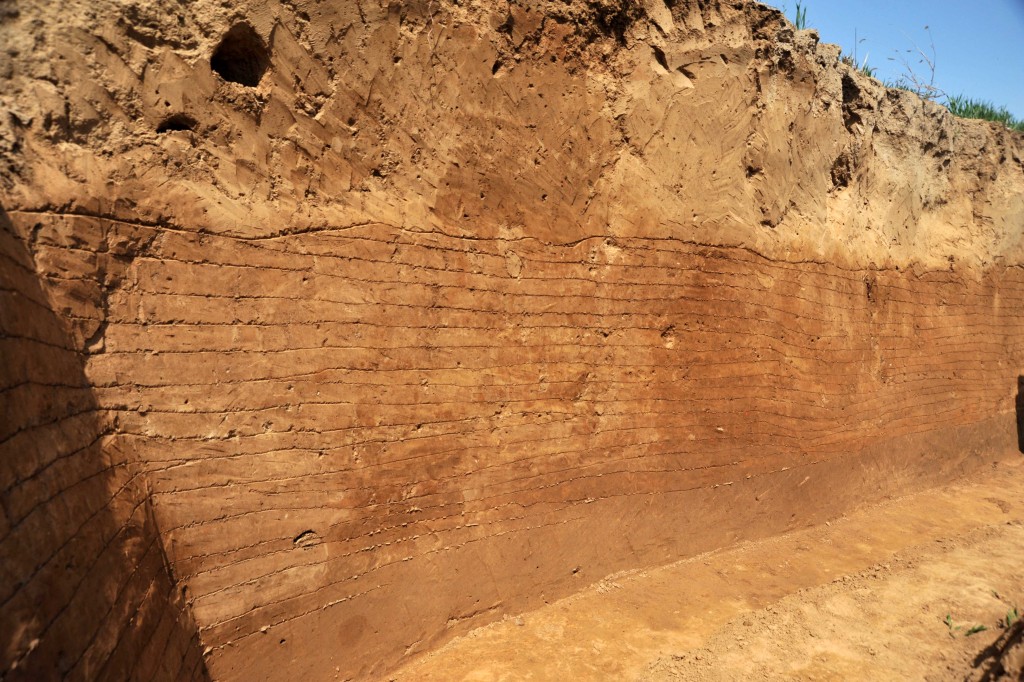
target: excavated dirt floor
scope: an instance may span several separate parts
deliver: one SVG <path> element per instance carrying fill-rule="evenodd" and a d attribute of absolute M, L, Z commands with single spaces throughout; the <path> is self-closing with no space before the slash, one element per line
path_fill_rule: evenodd
<path fill-rule="evenodd" d="M 1019 646 L 1001 661 L 1013 677 L 999 678 L 994 657 L 1008 612 L 1024 603 L 1024 462 L 1001 463 L 965 482 L 881 503 L 821 526 L 701 556 L 658 569 L 619 574 L 533 612 L 480 628 L 397 673 L 394 680 L 609 680 L 912 680 L 1017 679 L 1021 672 Z M 969 635 L 976 626 L 988 628 Z"/>

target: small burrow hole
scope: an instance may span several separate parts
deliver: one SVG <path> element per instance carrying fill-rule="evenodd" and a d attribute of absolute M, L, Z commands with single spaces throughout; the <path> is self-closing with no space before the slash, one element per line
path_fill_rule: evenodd
<path fill-rule="evenodd" d="M 666 55 L 663 50 L 656 46 L 652 46 L 653 53 L 655 58 L 657 62 L 661 67 L 667 71 L 671 70 L 670 69 Z"/>
<path fill-rule="evenodd" d="M 270 65 L 270 59 L 268 49 L 254 29 L 246 23 L 240 23 L 232 27 L 224 36 L 211 57 L 210 62 L 212 70 L 225 80 L 249 87 L 256 87 Z"/>
<path fill-rule="evenodd" d="M 165 118 L 157 125 L 156 132 L 160 134 L 175 131 L 191 131 L 195 129 L 197 122 L 194 118 L 186 114 L 178 113 Z"/>

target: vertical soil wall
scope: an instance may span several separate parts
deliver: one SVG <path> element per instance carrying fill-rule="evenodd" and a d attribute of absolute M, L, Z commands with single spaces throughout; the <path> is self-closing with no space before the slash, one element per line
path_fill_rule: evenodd
<path fill-rule="evenodd" d="M 6 213 L 0 210 L 0 344 L 3 354 L 0 412 L 4 415 L 0 437 L 0 554 L 2 561 L 0 625 L 5 680 L 79 679 L 160 680 L 207 680 L 195 625 L 183 607 L 181 588 L 172 581 L 146 485 L 130 455 L 116 437 L 116 425 L 99 405 L 85 373 L 83 352 L 64 324 L 67 308 L 56 308 L 46 289 L 62 284 L 39 276 L 48 267 L 34 260 L 28 247 L 34 235 L 16 231 Z"/>
<path fill-rule="evenodd" d="M 29 3 L 0 23 L 11 45 L 1 140 L 3 231 L 3 476 L 4 666 L 26 679 L 52 671 L 80 678 L 343 679 L 373 677 L 478 625 L 561 597 L 604 576 L 823 521 L 857 505 L 950 480 L 1017 452 L 1016 390 L 1024 364 L 1024 148 L 1022 137 L 885 88 L 838 63 L 838 51 L 761 4 L 655 1 L 340 3 L 175 4 L 155 0 L 127 5 Z"/>

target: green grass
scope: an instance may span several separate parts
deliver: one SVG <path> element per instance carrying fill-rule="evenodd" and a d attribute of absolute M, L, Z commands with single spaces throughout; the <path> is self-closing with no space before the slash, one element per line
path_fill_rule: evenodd
<path fill-rule="evenodd" d="M 866 57 L 861 65 L 858 65 L 855 56 L 843 53 L 840 58 L 841 62 L 846 64 L 857 70 L 862 74 L 869 77 L 875 77 L 876 71 L 875 67 L 868 66 Z"/>
<path fill-rule="evenodd" d="M 987 101 L 973 99 L 964 95 L 949 96 L 947 105 L 950 112 L 961 118 L 978 119 L 997 122 L 1012 130 L 1024 132 L 1024 120 L 1017 119 L 1004 107 L 998 107 Z"/>
<path fill-rule="evenodd" d="M 807 28 L 807 9 L 803 6 L 801 2 L 796 2 L 796 15 L 794 21 L 795 28 L 798 30 L 803 30 Z"/>
<path fill-rule="evenodd" d="M 930 73 L 929 77 L 919 76 L 906 60 L 902 60 L 906 69 L 905 73 L 895 80 L 888 80 L 883 83 L 886 87 L 906 90 L 914 93 L 923 99 L 931 101 L 939 101 L 945 97 L 947 107 L 951 113 L 961 118 L 986 120 L 1000 123 L 1009 129 L 1019 132 L 1024 132 L 1024 120 L 1015 118 L 1006 107 L 998 107 L 989 102 L 971 98 L 965 95 L 949 95 L 935 85 L 935 48 L 932 42 L 930 56 L 915 45 L 915 49 L 905 51 L 912 54 L 916 51 Z M 855 31 L 854 39 L 855 47 L 853 56 L 844 52 L 840 57 L 841 61 L 868 77 L 876 77 L 876 68 L 867 65 L 867 56 L 860 65 L 856 56 L 856 47 L 859 42 Z M 793 23 L 797 30 L 807 29 L 807 7 L 803 2 L 797 1 Z"/>

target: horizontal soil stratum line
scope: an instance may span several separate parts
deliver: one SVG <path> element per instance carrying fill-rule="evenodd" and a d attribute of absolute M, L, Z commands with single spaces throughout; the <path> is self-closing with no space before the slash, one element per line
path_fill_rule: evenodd
<path fill-rule="evenodd" d="M 757 2 L 562 0 L 193 2 L 23 2 L 0 17 L 0 111 L 0 442 L 0 675 L 6 680 L 379 680 L 429 670 L 443 646 L 477 628 L 525 614 L 623 572 L 642 571 L 825 523 L 892 497 L 955 482 L 993 465 L 1012 478 L 1024 439 L 1024 137 L 993 124 L 955 119 L 944 108 L 871 80 L 839 60 L 839 50 Z M 699 672 L 657 651 L 628 669 L 659 679 Z M 1020 538 L 1009 531 L 976 539 L 1001 551 Z M 706 655 L 724 656 L 720 640 L 708 640 Z M 530 673 L 556 680 L 557 665 Z"/>

